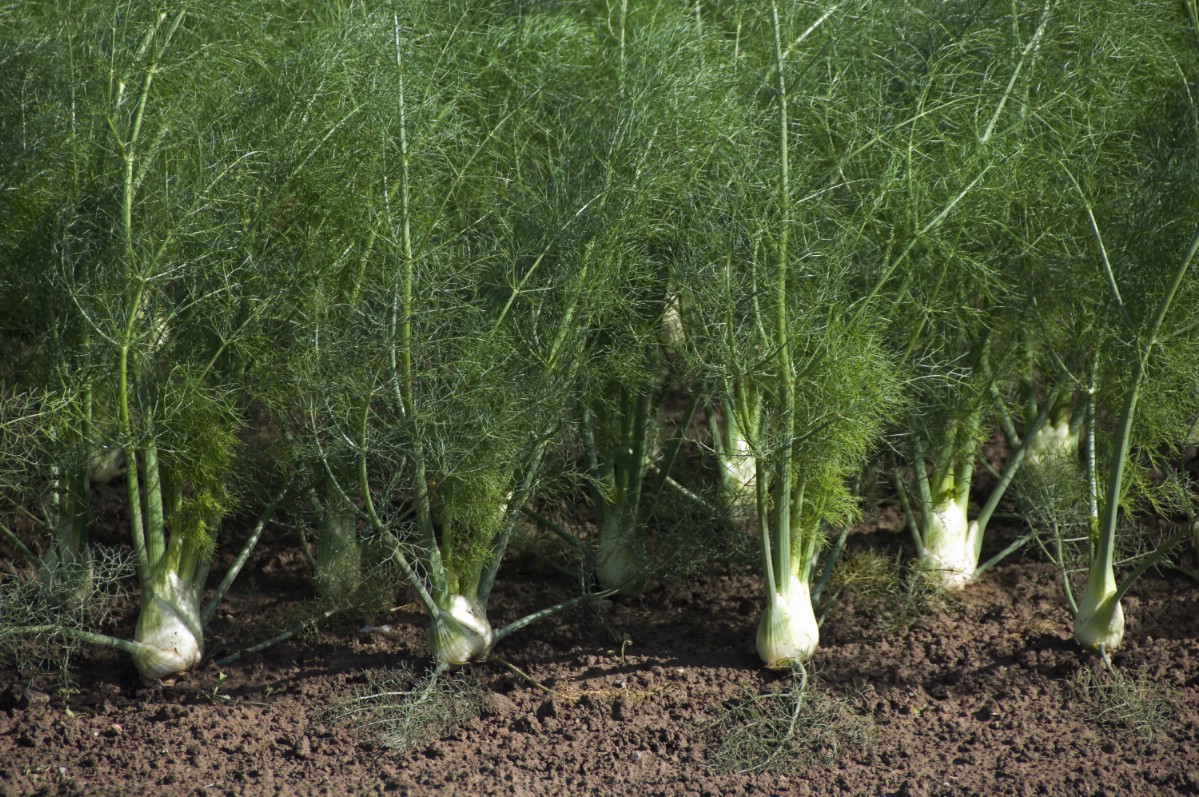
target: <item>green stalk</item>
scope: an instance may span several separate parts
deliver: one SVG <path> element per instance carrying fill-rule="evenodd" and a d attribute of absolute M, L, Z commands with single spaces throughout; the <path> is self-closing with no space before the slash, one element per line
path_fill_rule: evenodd
<path fill-rule="evenodd" d="M 619 398 L 614 417 L 602 404 L 598 407 L 599 423 L 603 432 L 603 450 L 608 455 L 598 462 L 598 448 L 592 433 L 591 445 L 596 451 L 590 456 L 594 460 L 593 479 L 608 486 L 610 496 L 597 485 L 594 489 L 599 535 L 597 560 L 597 576 L 602 587 L 609 588 L 634 580 L 633 594 L 645 585 L 633 575 L 646 569 L 641 525 L 644 509 L 641 504 L 641 492 L 645 477 L 647 436 L 652 410 L 651 398 L 644 388 L 632 395 L 627 385 L 621 384 L 617 388 Z"/>
<path fill-rule="evenodd" d="M 586 563 L 590 568 L 594 568 L 594 553 L 582 544 L 578 538 L 547 517 L 527 507 L 523 507 L 520 511 L 523 515 L 549 531 L 573 549 L 579 554 L 581 560 Z"/>
<path fill-rule="evenodd" d="M 150 437 L 142 447 L 142 465 L 145 475 L 143 502 L 148 556 L 152 573 L 159 573 L 170 569 L 170 564 L 166 562 L 167 542 L 165 534 L 165 515 L 163 501 L 161 474 L 155 441 Z"/>
<path fill-rule="evenodd" d="M 290 492 L 297 480 L 293 477 L 271 500 L 263 511 L 249 537 L 220 583 L 216 588 L 201 612 L 201 623 L 206 627 L 214 614 L 217 607 L 244 566 L 276 508 Z"/>
<path fill-rule="evenodd" d="M 919 525 L 920 551 L 924 546 L 924 540 L 929 536 L 929 512 L 927 508 L 935 506 L 928 472 L 924 464 L 924 453 L 923 444 L 917 439 L 912 442 L 914 475 L 916 479 L 919 499 L 923 510 L 919 513 Z"/>
<path fill-rule="evenodd" d="M 981 409 L 975 409 L 969 412 L 959 427 L 955 448 L 953 473 L 956 489 L 955 500 L 963 503 L 968 501 L 970 490 L 972 483 L 977 451 L 976 443 L 978 431 L 981 427 Z"/>
<path fill-rule="evenodd" d="M 58 451 L 56 455 L 66 462 L 66 467 L 53 466 L 53 487 L 49 517 L 52 534 L 52 543 L 43 560 L 35 560 L 40 577 L 48 584 L 62 584 L 67 578 L 72 594 L 83 600 L 89 598 L 93 585 L 94 568 L 88 543 L 89 531 L 88 525 L 91 500 L 91 463 L 87 455 L 87 447 L 90 436 L 90 390 L 85 389 L 84 411 L 80 420 L 82 429 L 78 432 L 68 431 L 68 435 L 78 440 L 67 444 L 67 451 Z"/>
<path fill-rule="evenodd" d="M 341 611 L 340 607 L 326 610 L 291 627 L 268 639 L 246 648 L 217 659 L 213 662 L 220 667 L 234 662 L 246 655 L 254 654 L 295 636 L 300 633 L 334 616 Z"/>
<path fill-rule="evenodd" d="M 788 538 L 791 543 L 786 560 L 786 568 L 779 567 L 779 578 L 784 581 L 783 591 L 785 594 L 795 578 L 807 583 L 812 562 L 810 557 L 811 549 L 810 541 L 814 539 L 814 534 L 808 533 L 803 524 L 803 513 L 806 485 L 805 479 L 800 476 L 791 492 L 791 500 L 788 506 Z"/>
<path fill-rule="evenodd" d="M 73 426 L 65 432 L 66 439 L 54 454 L 56 458 L 67 463 L 66 468 L 56 465 L 52 467 L 51 523 L 53 534 L 53 557 L 61 561 L 74 561 L 87 554 L 88 518 L 91 501 L 92 459 L 89 455 L 89 448 L 92 437 L 93 399 L 91 384 L 84 384 L 80 398 L 81 410 L 77 429 Z M 72 387 L 62 380 L 63 394 L 68 394 Z M 51 434 L 56 441 L 60 437 L 55 429 Z"/>
<path fill-rule="evenodd" d="M 399 321 L 400 343 L 400 360 L 398 369 L 392 366 L 400 381 L 402 411 L 409 423 L 412 434 L 412 459 L 416 492 L 413 498 L 417 517 L 427 551 L 429 575 L 434 598 L 440 606 L 449 600 L 449 585 L 433 522 L 422 436 L 416 426 L 415 385 L 412 356 L 413 340 L 413 293 L 415 278 L 415 257 L 411 232 L 410 185 L 410 155 L 408 139 L 405 76 L 398 15 L 393 15 L 398 84 L 398 104 L 400 144 L 400 193 L 401 253 L 404 263 L 400 300 L 401 319 L 395 319 L 396 308 L 393 303 L 393 327 Z M 388 215 L 390 220 L 390 205 L 388 201 Z"/>
<path fill-rule="evenodd" d="M 1051 8 L 1050 1 L 1046 0 L 1043 10 L 1041 22 L 1032 38 L 1022 51 L 1017 64 L 984 133 L 980 139 L 980 143 L 986 143 L 992 135 L 997 123 L 1010 96 L 1028 57 L 1036 53 L 1048 22 Z"/>
<path fill-rule="evenodd" d="M 156 530 L 151 528 L 148 536 L 142 512 L 138 473 L 139 456 L 132 425 L 129 361 L 136 325 L 147 286 L 146 274 L 135 273 L 137 258 L 134 242 L 132 210 L 136 191 L 134 168 L 142 125 L 154 76 L 158 68 L 160 55 L 176 32 L 187 12 L 182 10 L 174 15 L 159 47 L 153 43 L 167 16 L 164 11 L 142 45 L 142 51 L 151 50 L 128 137 L 124 137 L 115 131 L 123 167 L 121 230 L 125 249 L 125 257 L 123 265 L 126 288 L 133 288 L 126 309 L 128 313 L 118 351 L 118 392 L 119 418 L 126 456 L 126 480 L 133 545 L 143 590 L 151 586 L 151 574 L 162 552 L 161 524 Z"/>
<path fill-rule="evenodd" d="M 917 556 L 924 548 L 923 535 L 919 524 L 923 518 L 923 514 L 917 515 L 912 506 L 899 467 L 895 466 L 892 470 L 892 478 L 895 485 L 902 509 L 906 518 L 909 531 Z"/>
<path fill-rule="evenodd" d="M 769 508 L 770 500 L 768 492 L 769 474 L 765 461 L 760 457 L 755 457 L 755 481 L 756 505 L 760 539 L 760 546 L 762 561 L 761 566 L 764 576 L 768 601 L 780 592 L 779 581 L 777 577 L 774 562 L 774 539 Z"/>
<path fill-rule="evenodd" d="M 119 420 L 126 461 L 126 492 L 129 508 L 132 543 L 137 565 L 137 569 L 143 590 L 148 587 L 152 559 L 149 551 L 141 505 L 141 495 L 138 472 L 139 458 L 132 427 L 129 369 L 130 328 L 134 319 L 131 313 L 125 337 L 120 346 L 118 368 L 118 404 Z"/>
<path fill-rule="evenodd" d="M 847 523 L 842 529 L 828 554 L 821 563 L 821 572 L 819 578 L 813 588 L 811 595 L 814 606 L 820 605 L 823 592 L 837 564 L 847 541 L 850 527 Z"/>
<path fill-rule="evenodd" d="M 1164 540 L 1150 553 L 1120 582 L 1114 598 L 1117 602 L 1122 600 L 1124 596 L 1137 579 L 1150 569 L 1160 563 L 1163 558 L 1180 542 L 1195 531 L 1194 525 L 1183 523 L 1171 535 Z"/>
<path fill-rule="evenodd" d="M 1011 449 L 1019 445 L 1020 436 L 1016 430 L 1012 416 L 1006 405 L 997 383 L 988 372 L 988 391 L 991 397 L 994 410 L 1005 439 Z"/>
<path fill-rule="evenodd" d="M 1075 621 L 1075 638 L 1083 646 L 1109 652 L 1121 645 L 1124 632 L 1124 621 L 1120 598 L 1142 571 L 1135 571 L 1118 587 L 1114 572 L 1114 552 L 1120 501 L 1123 487 L 1123 474 L 1131 447 L 1131 434 L 1140 388 L 1163 321 L 1199 248 L 1199 234 L 1195 235 L 1185 256 L 1175 271 L 1166 292 L 1147 329 L 1143 344 L 1134 363 L 1133 378 L 1123 403 L 1110 462 L 1109 479 L 1100 514 L 1098 539 L 1092 548 L 1086 588 Z"/>
<path fill-rule="evenodd" d="M 37 636 L 58 635 L 95 645 L 114 648 L 135 657 L 152 651 L 149 646 L 133 641 L 108 635 L 99 634 L 66 626 L 45 624 L 32 626 L 12 626 L 0 630 L 0 637 L 7 636 Z"/>
<path fill-rule="evenodd" d="M 315 584 L 318 595 L 327 600 L 338 600 L 350 597 L 361 584 L 361 560 L 356 523 L 355 507 L 343 494 L 341 490 L 327 481 L 324 501 L 321 505 L 319 546 L 315 562 Z"/>
<path fill-rule="evenodd" d="M 759 521 L 762 526 L 762 558 L 767 591 L 766 605 L 757 630 L 757 650 L 763 663 L 772 668 L 792 667 L 810 657 L 818 644 L 818 627 L 812 605 L 809 582 L 815 539 L 805 539 L 801 530 L 805 482 L 802 477 L 794 487 L 796 377 L 794 367 L 788 313 L 789 240 L 791 221 L 788 96 L 784 68 L 785 62 L 777 4 L 772 2 L 772 26 L 779 114 L 778 191 L 777 200 L 780 220 L 772 289 L 774 305 L 772 323 L 766 324 L 768 347 L 773 349 L 777 383 L 777 433 L 771 437 L 770 468 L 764 467 L 759 454 L 757 482 Z M 770 470 L 770 506 L 762 476 Z M 769 508 L 774 528 L 770 528 L 766 513 Z"/>
<path fill-rule="evenodd" d="M 0 530 L 9 540 L 36 569 L 40 571 L 45 569 L 45 565 L 42 559 L 35 554 L 22 540 L 19 536 L 6 525 L 0 522 Z"/>
<path fill-rule="evenodd" d="M 640 390 L 636 395 L 628 422 L 631 426 L 622 437 L 630 440 L 632 444 L 628 449 L 622 452 L 624 461 L 624 489 L 627 496 L 627 503 L 632 509 L 632 522 L 639 522 L 641 513 L 641 496 L 644 480 L 647 449 L 647 439 L 653 408 L 651 397 L 646 391 Z M 627 389 L 622 389 L 622 393 L 627 393 Z"/>
<path fill-rule="evenodd" d="M 530 614 L 514 621 L 494 632 L 493 639 L 493 646 L 509 635 L 513 633 L 551 616 L 594 601 L 598 601 L 618 593 L 625 585 L 621 585 L 612 589 L 602 591 L 592 594 L 583 594 Z"/>
<path fill-rule="evenodd" d="M 1125 400 L 1117 429 L 1116 444 L 1111 457 L 1110 475 L 1100 520 L 1100 538 L 1098 554 L 1091 572 L 1096 573 L 1096 567 L 1110 570 L 1113 564 L 1114 550 L 1119 505 L 1123 484 L 1123 475 L 1131 442 L 1131 434 L 1139 393 L 1153 348 L 1156 344 L 1160 327 L 1199 248 L 1199 233 L 1193 239 L 1184 258 L 1175 272 L 1166 293 L 1149 326 L 1147 340 L 1134 365 L 1133 380 Z"/>
<path fill-rule="evenodd" d="M 132 211 L 134 192 L 134 165 L 137 158 L 136 150 L 152 83 L 158 68 L 160 50 L 153 42 L 168 15 L 162 11 L 154 28 L 148 35 L 142 47 L 142 52 L 149 47 L 152 53 L 146 69 L 128 139 L 118 141 L 124 166 L 124 190 L 122 196 L 122 226 L 125 233 L 126 255 L 125 276 L 128 281 L 132 276 L 132 266 L 136 258 L 133 245 L 132 230 Z M 165 49 L 187 12 L 181 10 L 175 14 L 162 43 Z"/>
<path fill-rule="evenodd" d="M 779 371 L 781 433 L 782 449 L 777 455 L 775 496 L 776 583 L 782 584 L 782 592 L 786 594 L 791 566 L 791 503 L 795 389 L 787 310 L 788 294 L 789 241 L 791 218 L 788 107 L 780 26 L 777 3 L 772 3 L 772 25 L 774 37 L 779 113 L 779 165 L 778 196 L 781 224 L 778 240 L 775 282 L 774 346 L 777 352 L 777 364 Z"/>

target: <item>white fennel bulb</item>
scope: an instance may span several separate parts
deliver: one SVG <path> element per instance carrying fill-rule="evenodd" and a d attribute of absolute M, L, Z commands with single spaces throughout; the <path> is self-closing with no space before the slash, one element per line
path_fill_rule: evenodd
<path fill-rule="evenodd" d="M 622 528 L 621 513 L 614 513 L 600 531 L 596 555 L 596 574 L 600 587 L 605 590 L 619 589 L 620 594 L 636 597 L 642 593 L 646 585 L 645 577 L 647 566 L 644 543 L 635 529 Z"/>
<path fill-rule="evenodd" d="M 184 672 L 199 662 L 203 652 L 203 640 L 198 603 L 193 589 L 184 584 L 174 573 L 166 584 L 154 589 L 148 600 L 144 601 L 135 631 L 134 641 L 137 647 L 133 655 L 135 665 L 143 678 L 157 680 Z"/>
<path fill-rule="evenodd" d="M 921 557 L 921 566 L 930 577 L 945 589 L 960 590 L 972 581 L 977 570 L 980 545 L 980 533 L 977 521 L 968 521 L 965 503 L 950 500 L 934 509 L 929 520 L 929 526 L 924 536 Z"/>
<path fill-rule="evenodd" d="M 1078 436 L 1071 431 L 1069 420 L 1065 420 L 1055 424 L 1049 423 L 1042 426 L 1035 434 L 1029 446 L 1027 458 L 1029 463 L 1035 467 L 1058 458 L 1068 459 L 1074 457 L 1078 450 Z"/>
<path fill-rule="evenodd" d="M 1076 641 L 1085 648 L 1112 652 L 1122 644 L 1125 628 L 1125 619 L 1121 604 L 1117 597 L 1117 590 L 1113 572 L 1089 575 L 1086 588 L 1078 606 L 1074 629 Z"/>
<path fill-rule="evenodd" d="M 438 662 L 453 666 L 460 666 L 485 659 L 493 643 L 493 630 L 483 610 L 473 601 L 462 595 L 452 595 L 448 602 L 448 607 L 439 609 L 431 621 L 428 634 L 428 642 L 431 653 Z"/>
<path fill-rule="evenodd" d="M 819 629 L 812 604 L 809 584 L 792 575 L 783 591 L 770 595 L 757 632 L 757 651 L 763 663 L 772 668 L 784 668 L 808 660 L 816 651 L 819 641 Z"/>

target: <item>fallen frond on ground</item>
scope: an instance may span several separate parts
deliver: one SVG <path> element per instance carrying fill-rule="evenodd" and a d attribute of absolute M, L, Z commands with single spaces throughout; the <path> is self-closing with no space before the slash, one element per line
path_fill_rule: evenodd
<path fill-rule="evenodd" d="M 951 605 L 953 598 L 935 582 L 925 577 L 925 572 L 918 563 L 905 564 L 901 554 L 887 555 L 868 548 L 848 552 L 833 572 L 830 585 L 830 597 L 839 596 L 844 590 L 852 595 L 860 605 L 876 615 L 882 632 L 890 633 L 907 628 L 920 619 Z"/>
<path fill-rule="evenodd" d="M 753 774 L 770 771 L 785 772 L 813 764 L 827 764 L 833 762 L 848 748 L 869 746 L 874 731 L 871 719 L 860 711 L 853 698 L 839 697 L 810 684 L 807 673 L 797 669 L 789 679 L 758 693 L 747 693 L 720 712 L 704 729 L 709 740 L 708 764 L 715 770 L 728 773 Z"/>
<path fill-rule="evenodd" d="M 440 668 L 421 674 L 406 665 L 398 668 L 367 673 L 368 683 L 354 695 L 339 702 L 329 710 L 329 718 L 348 721 L 379 744 L 403 753 L 425 746 L 451 733 L 456 728 L 476 717 L 483 709 L 483 692 L 477 677 L 467 670 L 450 673 Z"/>
<path fill-rule="evenodd" d="M 1114 728 L 1133 732 L 1149 741 L 1169 730 L 1175 716 L 1174 695 L 1168 686 L 1150 679 L 1131 677 L 1113 669 L 1100 671 L 1084 665 L 1066 683 L 1067 700 L 1085 705 L 1095 723 L 1106 728 Z"/>

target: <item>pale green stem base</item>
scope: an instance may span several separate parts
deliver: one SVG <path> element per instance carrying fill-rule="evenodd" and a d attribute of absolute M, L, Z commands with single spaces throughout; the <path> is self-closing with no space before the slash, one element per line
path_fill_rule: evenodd
<path fill-rule="evenodd" d="M 643 538 L 627 519 L 627 509 L 614 512 L 606 516 L 600 529 L 596 557 L 596 576 L 602 590 L 617 590 L 619 594 L 637 597 L 644 591 L 646 585 L 647 557 Z"/>
<path fill-rule="evenodd" d="M 431 619 L 428 634 L 430 652 L 439 665 L 461 666 L 486 659 L 494 643 L 494 633 L 483 608 L 463 595 L 452 595 Z"/>
<path fill-rule="evenodd" d="M 819 643 L 819 629 L 811 598 L 809 584 L 792 575 L 781 591 L 768 596 L 768 601 L 757 631 L 757 651 L 765 666 L 774 669 L 786 669 L 807 661 L 815 652 Z"/>
<path fill-rule="evenodd" d="M 198 602 L 195 589 L 184 583 L 172 573 L 166 582 L 144 596 L 134 638 L 140 648 L 133 654 L 135 665 L 144 679 L 160 679 L 183 672 L 199 662 L 203 652 L 203 639 Z"/>
<path fill-rule="evenodd" d="M 938 506 L 932 507 L 929 515 L 927 528 L 923 536 L 923 548 L 920 559 L 920 566 L 936 583 L 948 590 L 961 590 L 973 580 L 977 569 L 981 547 L 981 533 L 978 521 L 968 521 L 965 500 L 949 500 Z"/>
<path fill-rule="evenodd" d="M 1085 648 L 1111 652 L 1119 648 L 1123 640 L 1125 629 L 1124 615 L 1112 567 L 1096 567 L 1100 572 L 1089 572 L 1086 588 L 1078 606 L 1074 629 L 1076 641 Z"/>

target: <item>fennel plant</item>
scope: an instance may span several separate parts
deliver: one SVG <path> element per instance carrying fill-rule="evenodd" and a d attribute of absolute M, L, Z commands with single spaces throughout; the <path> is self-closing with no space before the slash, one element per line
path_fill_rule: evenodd
<path fill-rule="evenodd" d="M 851 239 L 838 228 L 839 212 L 818 183 L 823 176 L 819 147 L 804 159 L 791 158 L 798 141 L 817 140 L 828 125 L 830 110 L 853 100 L 841 94 L 836 43 L 852 41 L 857 28 L 851 12 L 785 17 L 775 8 L 767 18 L 745 18 L 754 67 L 745 69 L 742 126 L 732 131 L 741 142 L 736 179 L 719 187 L 724 196 L 713 199 L 712 216 L 703 220 L 720 230 L 693 252 L 687 279 L 680 280 L 690 361 L 735 427 L 753 466 L 753 486 L 766 598 L 757 636 L 758 653 L 766 665 L 784 668 L 812 656 L 820 637 L 811 598 L 827 524 L 846 525 L 857 511 L 849 480 L 876 439 L 897 392 L 895 373 L 872 322 L 850 312 Z M 771 101 L 765 107 L 754 107 L 765 88 Z"/>
<path fill-rule="evenodd" d="M 1022 254 L 1021 205 L 1028 160 L 1025 152 L 1042 109 L 1035 88 L 1045 67 L 1042 51 L 1048 40 L 1065 35 L 1053 2 L 946 14 L 934 34 L 902 40 L 893 65 L 910 105 L 897 104 L 898 117 L 880 133 L 891 155 L 885 185 L 893 186 L 875 224 L 886 223 L 895 264 L 884 285 L 891 300 L 889 341 L 912 377 L 912 402 L 904 418 L 901 448 L 907 460 L 906 476 L 895 475 L 920 564 L 934 582 L 948 589 L 961 589 L 1024 541 L 1018 541 L 987 561 L 980 562 L 987 526 L 1048 420 L 1049 405 L 1027 417 L 1023 437 L 1011 436 L 1011 456 L 977 510 L 970 508 L 977 470 L 987 467 L 982 448 L 994 433 L 994 396 L 1006 383 L 1022 318 L 1011 309 L 1028 304 L 1025 284 L 1037 261 Z"/>
<path fill-rule="evenodd" d="M 189 10 L 157 11 L 118 2 L 107 8 L 80 2 L 26 16 L 18 41 L 51 41 L 68 77 L 58 85 L 39 87 L 35 71 L 13 76 L 25 85 L 38 86 L 36 103 L 24 102 L 23 148 L 34 159 L 41 151 L 62 189 L 45 199 L 49 239 L 26 241 L 19 264 L 36 270 L 39 288 L 59 309 L 43 321 L 60 322 L 55 330 L 38 329 L 39 354 L 56 367 L 68 414 L 62 421 L 75 454 L 57 489 L 60 516 L 79 519 L 74 537 L 81 541 L 87 488 L 97 457 L 117 448 L 122 453 L 133 557 L 141 588 L 139 617 L 133 640 L 117 639 L 83 629 L 67 628 L 74 639 L 116 646 L 130 653 L 144 678 L 162 678 L 194 666 L 202 655 L 204 621 L 201 599 L 220 519 L 234 503 L 231 482 L 241 410 L 228 366 L 239 357 L 238 334 L 253 324 L 263 303 L 246 300 L 240 278 L 254 267 L 237 257 L 241 222 L 249 212 L 251 150 L 236 137 L 236 112 L 241 82 L 253 80 L 252 60 L 243 60 L 257 38 L 256 18 L 235 7 L 199 4 Z M 50 623 L 19 628 L 20 633 L 56 633 L 63 630 Z"/>
<path fill-rule="evenodd" d="M 1125 629 L 1121 598 L 1145 570 L 1161 562 L 1189 531 L 1196 516 L 1195 492 L 1181 477 L 1176 464 L 1197 410 L 1195 391 L 1198 338 L 1188 313 L 1199 288 L 1192 265 L 1196 250 L 1194 174 L 1197 128 L 1193 87 L 1196 79 L 1195 32 L 1182 8 L 1168 3 L 1140 3 L 1132 23 L 1112 27 L 1127 9 L 1107 2 L 1083 13 L 1071 8 L 1068 21 L 1077 34 L 1046 49 L 1044 57 L 1073 68 L 1054 72 L 1064 84 L 1053 92 L 1075 123 L 1047 129 L 1048 144 L 1036 154 L 1040 170 L 1057 177 L 1031 225 L 1047 263 L 1046 285 L 1060 294 L 1046 328 L 1074 316 L 1074 335 L 1044 335 L 1042 344 L 1054 363 L 1076 372 L 1072 381 L 1081 406 L 1088 528 L 1083 559 L 1087 581 L 1077 602 L 1068 578 L 1063 582 L 1075 621 L 1075 637 L 1082 646 L 1109 652 L 1120 646 Z M 1147 508 L 1167 521 L 1165 532 L 1153 536 L 1134 519 Z M 1122 562 L 1121 553 L 1138 547 L 1149 550 Z M 1051 556 L 1067 567 L 1063 552 L 1056 546 Z"/>
<path fill-rule="evenodd" d="M 558 161 L 564 139 L 555 105 L 574 101 L 572 81 L 595 55 L 595 39 L 572 18 L 546 13 L 511 19 L 496 11 L 467 5 L 430 9 L 414 4 L 388 13 L 351 9 L 319 44 L 317 81 L 336 81 L 345 91 L 321 95 L 310 109 L 331 132 L 327 145 L 306 167 L 340 175 L 341 183 L 366 209 L 346 214 L 338 196 L 317 197 L 305 211 L 316 234 L 302 243 L 303 257 L 321 264 L 328 279 L 304 324 L 309 342 L 297 363 L 309 445 L 319 452 L 332 489 L 357 508 L 374 534 L 390 542 L 392 557 L 429 616 L 429 651 L 441 666 L 485 659 L 497 641 L 540 614 L 493 629 L 486 610 L 505 549 L 526 504 L 543 479 L 542 464 L 567 424 L 594 308 L 611 290 L 590 203 L 573 191 L 591 175 L 567 172 Z M 356 464 L 352 479 L 335 464 L 348 459 Z"/>
<path fill-rule="evenodd" d="M 648 561 L 645 528 L 670 478 L 683 438 L 667 441 L 661 404 L 668 380 L 676 373 L 664 331 L 679 291 L 672 274 L 677 253 L 686 246 L 687 215 L 702 201 L 713 160 L 717 159 L 731 78 L 720 57 L 718 41 L 697 28 L 694 10 L 660 2 L 620 3 L 600 44 L 602 56 L 570 137 L 570 161 L 593 175 L 591 185 L 579 185 L 577 203 L 595 195 L 594 256 L 601 257 L 614 300 L 602 305 L 580 391 L 583 418 L 582 429 L 598 534 L 595 567 L 600 588 L 640 593 L 648 570 L 664 563 Z M 613 101 L 592 107 L 589 96 L 611 96 Z M 688 426 L 695 403 L 683 412 L 682 426 Z M 603 31 L 598 17 L 591 24 Z"/>

